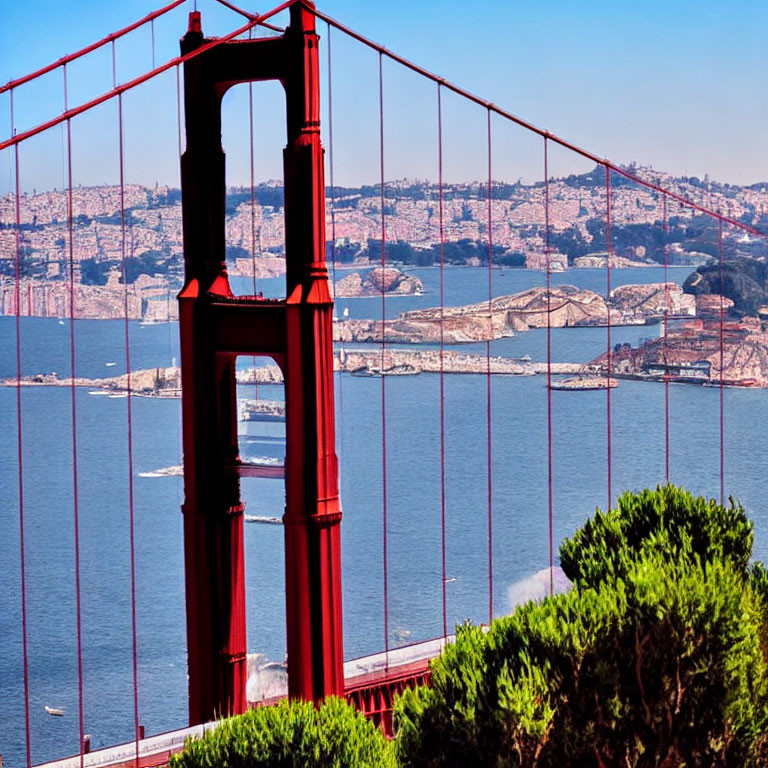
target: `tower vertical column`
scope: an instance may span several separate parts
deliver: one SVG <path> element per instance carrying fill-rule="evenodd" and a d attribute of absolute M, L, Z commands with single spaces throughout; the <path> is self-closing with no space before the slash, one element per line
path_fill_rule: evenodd
<path fill-rule="evenodd" d="M 317 701 L 330 694 L 344 694 L 341 580 L 340 524 L 341 516 L 338 491 L 338 465 L 335 449 L 332 328 L 332 307 L 325 257 L 325 220 L 323 154 L 320 138 L 318 40 L 313 14 L 298 2 L 291 7 L 291 22 L 286 34 L 286 72 L 287 144 L 284 155 L 287 281 L 286 322 L 286 397 L 287 433 L 285 537 L 286 547 L 286 612 L 288 651 L 289 695 Z"/>
<path fill-rule="evenodd" d="M 186 281 L 180 296 L 181 371 L 184 468 L 184 527 L 189 685 L 189 714 L 191 724 L 245 711 L 247 705 L 245 692 L 247 677 L 243 535 L 243 513 L 238 478 L 224 471 L 237 457 L 234 355 L 222 355 L 215 347 L 211 302 L 217 296 L 230 296 L 224 258 L 225 169 L 220 137 L 220 98 L 202 56 L 185 63 L 185 107 L 187 146 L 182 159 L 183 228 Z M 203 45 L 199 13 L 191 13 L 189 30 L 182 40 L 183 53 Z"/>

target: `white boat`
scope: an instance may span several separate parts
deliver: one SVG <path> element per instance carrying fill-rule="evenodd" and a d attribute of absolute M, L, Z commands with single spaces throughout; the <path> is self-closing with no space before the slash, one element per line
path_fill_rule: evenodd
<path fill-rule="evenodd" d="M 167 467 L 152 471 L 139 472 L 137 476 L 144 478 L 166 477 L 177 476 L 183 476 L 183 467 L 180 465 L 175 465 L 173 466 Z"/>
<path fill-rule="evenodd" d="M 107 367 L 112 367 L 116 365 L 118 363 L 114 362 L 109 362 L 105 363 L 106 368 Z"/>
<path fill-rule="evenodd" d="M 109 394 L 110 393 L 104 390 L 89 390 L 88 393 L 89 395 L 100 396 L 108 396 Z"/>
<path fill-rule="evenodd" d="M 49 715 L 58 716 L 64 716 L 64 710 L 60 708 L 56 708 L 50 707 L 46 705 L 45 710 Z"/>
<path fill-rule="evenodd" d="M 262 516 L 254 515 L 249 515 L 245 514 L 244 517 L 244 522 L 257 523 L 268 524 L 283 525 L 283 520 L 279 517 Z"/>

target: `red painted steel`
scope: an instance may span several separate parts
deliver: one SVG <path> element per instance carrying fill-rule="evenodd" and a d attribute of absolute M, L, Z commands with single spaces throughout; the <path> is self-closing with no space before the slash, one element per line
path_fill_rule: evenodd
<path fill-rule="evenodd" d="M 323 154 L 320 138 L 318 43 L 313 15 L 301 4 L 292 5 L 290 27 L 282 37 L 212 44 L 203 37 L 199 13 L 190 14 L 190 28 L 183 40 L 187 147 L 182 159 L 182 194 L 186 276 L 180 300 L 185 501 L 184 514 L 191 723 L 245 710 L 246 650 L 243 556 L 243 511 L 238 478 L 250 472 L 238 457 L 234 372 L 236 355 L 269 355 L 282 367 L 285 381 L 287 454 L 286 459 L 285 561 L 289 696 L 317 700 L 331 694 L 344 694 L 343 670 L 338 480 L 334 427 L 332 329 L 332 305 L 325 262 Z M 220 100 L 226 90 L 236 83 L 277 79 L 286 91 L 288 143 L 284 151 L 287 286 L 287 298 L 281 301 L 232 296 L 224 256 L 224 156 L 220 143 L 221 127 Z M 189 53 L 206 49 L 194 58 Z"/>
<path fill-rule="evenodd" d="M 489 604 L 488 620 L 489 624 L 493 619 L 493 596 L 494 592 L 493 573 L 493 505 L 492 496 L 493 492 L 492 477 L 492 398 L 491 375 L 491 340 L 493 333 L 492 271 L 493 261 L 492 210 L 492 148 L 491 113 L 488 109 L 487 114 L 488 193 L 487 199 L 488 259 L 488 305 L 489 317 L 488 338 L 486 342 L 486 409 L 487 511 L 487 530 L 488 540 L 487 544 Z"/>
<path fill-rule="evenodd" d="M 387 460 L 386 377 L 382 372 L 380 389 L 381 401 L 381 438 L 382 460 L 382 552 L 383 574 L 383 612 L 385 663 L 387 667 L 389 663 L 388 568 L 388 539 L 387 516 L 388 508 L 387 485 Z M 385 207 L 384 146 L 384 121 L 382 56 L 379 54 L 378 84 L 379 88 L 380 180 L 381 258 L 382 279 L 381 286 L 381 319 L 382 329 L 381 352 L 381 371 L 385 370 L 386 326 L 386 282 L 384 277 L 386 269 L 386 230 Z"/>
<path fill-rule="evenodd" d="M 389 669 L 389 559 L 387 549 L 389 538 L 387 534 L 387 377 L 383 375 L 385 365 L 384 356 L 387 345 L 387 302 L 385 273 L 387 268 L 387 225 L 384 201 L 384 74 L 382 68 L 383 59 L 379 53 L 379 185 L 381 216 L 381 397 L 381 556 L 384 592 L 382 596 L 384 607 L 384 652 L 385 664 Z"/>
<path fill-rule="evenodd" d="M 125 175 L 123 104 L 121 94 L 118 98 L 118 130 L 120 205 L 121 268 L 123 281 L 124 338 L 127 394 L 126 400 L 127 458 L 129 506 L 130 583 L 132 670 L 134 730 L 137 756 L 140 734 L 138 676 L 138 651 L 137 628 L 136 591 L 135 524 L 134 503 L 133 421 L 132 416 L 132 371 L 130 349 L 130 330 L 128 300 L 128 282 L 126 270 Z M 113 45 L 113 81 L 116 73 L 115 62 L 115 50 Z"/>
<path fill-rule="evenodd" d="M 23 432 L 21 390 L 21 338 L 20 315 L 20 264 L 21 242 L 21 218 L 20 199 L 19 154 L 18 145 L 14 148 L 15 236 L 14 272 L 16 378 L 17 449 L 18 465 L 19 546 L 20 562 L 21 618 L 25 732 L 25 753 L 27 768 L 31 767 L 30 710 L 27 617 L 26 575 L 25 524 L 23 454 Z M 15 131 L 13 91 L 10 95 L 10 119 L 12 136 Z"/>
<path fill-rule="evenodd" d="M 665 408 L 664 412 L 665 432 L 665 483 L 670 485 L 670 461 L 669 392 L 669 371 L 667 367 L 668 363 L 668 331 L 669 299 L 668 268 L 669 262 L 668 227 L 667 201 L 666 196 L 662 196 L 663 211 L 664 249 L 664 267 L 665 301 L 663 337 L 663 358 L 665 367 L 664 378 L 664 394 Z"/>
<path fill-rule="evenodd" d="M 724 319 L 725 315 L 724 296 L 724 263 L 723 240 L 723 221 L 718 219 L 719 283 L 719 367 L 720 371 L 719 380 L 719 461 L 720 489 L 720 504 L 725 505 L 725 477 L 724 473 L 725 467 L 724 463 L 725 441 L 724 386 Z"/>
<path fill-rule="evenodd" d="M 421 660 L 407 665 L 392 667 L 383 672 L 372 673 L 347 680 L 345 698 L 375 724 L 380 727 L 387 736 L 392 737 L 394 733 L 392 713 L 395 696 L 400 694 L 407 688 L 429 684 L 432 676 L 428 660 Z"/>
<path fill-rule="evenodd" d="M 100 48 L 109 43 L 114 41 L 161 16 L 185 2 L 185 0 L 175 0 L 164 7 L 153 12 L 136 22 L 72 54 L 67 55 L 38 70 L 20 78 L 11 81 L 0 87 L 0 94 L 6 91 L 11 90 L 67 64 Z"/>
<path fill-rule="evenodd" d="M 89 101 L 71 109 L 67 109 L 61 114 L 33 128 L 18 134 L 0 143 L 0 151 L 8 147 L 22 142 L 57 125 L 62 123 L 144 83 L 168 70 L 219 46 L 223 43 L 231 41 L 256 26 L 264 26 L 265 20 L 289 8 L 296 0 L 286 0 L 280 5 L 222 37 L 213 39 L 184 55 L 173 58 L 156 68 Z M 241 44 L 249 41 L 237 41 Z"/>
<path fill-rule="evenodd" d="M 551 320 L 551 262 L 550 239 L 550 209 L 548 159 L 548 139 L 544 136 L 544 194 L 546 271 L 547 309 L 546 344 L 546 366 L 547 408 L 547 474 L 548 502 L 548 544 L 549 566 L 549 584 L 550 596 L 554 595 L 554 570 L 553 513 L 553 452 L 552 429 L 552 386 L 551 333 L 552 329 Z"/>
<path fill-rule="evenodd" d="M 444 337 L 445 283 L 444 255 L 445 245 L 444 218 L 443 171 L 442 118 L 442 101 L 441 86 L 438 82 L 437 90 L 438 146 L 439 222 L 440 257 L 440 362 L 439 385 L 440 421 L 440 464 L 441 486 L 441 560 L 443 637 L 447 639 L 447 581 L 446 558 L 446 501 L 445 410 L 444 357 L 445 348 Z"/>
<path fill-rule="evenodd" d="M 258 14 L 253 14 L 245 10 L 226 0 L 216 0 L 219 4 L 240 15 L 250 20 L 256 20 L 259 18 Z M 261 25 L 270 30 L 282 33 L 286 30 L 282 28 L 268 23 L 262 23 Z"/>
<path fill-rule="evenodd" d="M 79 739 L 80 766 L 83 768 L 85 743 L 83 689 L 82 618 L 80 547 L 78 457 L 76 388 L 75 384 L 76 368 L 74 259 L 72 146 L 71 123 L 68 119 L 66 123 L 67 189 L 67 245 L 68 257 L 67 262 L 69 290 L 69 322 L 70 326 L 69 341 L 70 371 L 70 403 L 72 434 L 72 445 L 73 522 L 76 612 L 76 637 L 77 659 Z M 66 113 L 68 97 L 66 63 L 63 67 L 63 85 L 64 107 Z"/>
<path fill-rule="evenodd" d="M 606 458 L 607 478 L 607 503 L 606 512 L 612 508 L 612 436 L 611 413 L 611 390 L 612 356 L 610 303 L 611 293 L 611 261 L 613 254 L 611 231 L 611 169 L 606 163 L 605 168 L 606 214 L 605 228 L 606 250 L 606 365 L 607 372 L 606 393 L 606 448 L 607 454 Z"/>

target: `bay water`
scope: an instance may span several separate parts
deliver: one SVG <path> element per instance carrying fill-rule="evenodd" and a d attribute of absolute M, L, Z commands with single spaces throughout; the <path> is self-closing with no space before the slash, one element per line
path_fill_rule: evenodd
<path fill-rule="evenodd" d="M 28 387 L 21 390 L 26 594 L 32 762 L 37 763 L 78 752 L 78 673 L 75 593 L 71 392 L 67 387 Z M 83 387 L 75 390 L 81 580 L 84 726 L 95 748 L 133 739 L 133 698 L 126 399 L 95 395 Z M 185 726 L 187 690 L 180 477 L 142 477 L 159 468 L 180 464 L 180 400 L 133 397 L 133 417 L 139 713 L 148 735 Z M 440 384 L 437 374 L 386 377 L 386 430 L 389 640 L 390 648 L 442 635 Z M 491 380 L 491 506 L 494 615 L 511 610 L 516 584 L 549 565 L 547 395 L 544 378 L 493 376 Z M 381 379 L 336 374 L 337 447 L 341 473 L 345 655 L 348 659 L 380 651 L 385 646 L 383 573 Z M 445 376 L 445 492 L 448 625 L 489 620 L 487 381 L 484 375 Z M 16 389 L 0 387 L 0 656 L 0 752 L 12 767 L 25 762 Z M 596 509 L 607 507 L 606 393 L 553 391 L 552 396 L 553 452 L 553 527 L 555 548 Z M 612 393 L 612 477 L 614 493 L 653 486 L 665 480 L 664 385 L 623 380 Z M 768 529 L 768 475 L 762 466 L 768 447 L 768 391 L 730 388 L 725 391 L 725 488 L 745 505 L 756 526 L 756 556 L 765 560 Z M 672 481 L 706 496 L 719 496 L 719 389 L 675 384 L 670 385 L 670 461 Z M 248 650 L 281 661 L 285 654 L 283 530 L 279 525 L 245 524 Z M 75 326 L 77 376 L 114 376 L 126 371 L 122 321 L 77 320 Z M 69 376 L 69 320 L 21 318 L 22 375 L 51 372 Z M 177 324 L 143 325 L 133 322 L 129 326 L 132 369 L 166 366 L 179 359 Z M 584 363 L 606 350 L 605 328 L 571 328 L 552 331 L 552 360 Z M 446 304 L 457 305 L 488 299 L 488 271 L 457 266 L 444 271 Z M 247 515 L 281 516 L 285 504 L 282 481 L 250 479 L 241 481 Z M 386 298 L 383 311 L 389 317 L 406 310 L 440 304 L 440 271 L 427 268 L 409 270 L 424 282 L 424 295 Z M 545 359 L 546 331 L 535 330 L 491 343 L 491 354 Z M 281 425 L 250 424 L 246 454 L 282 456 Z M 541 272 L 494 269 L 491 295 L 514 293 L 545 282 Z M 0 318 L 0 378 L 16 375 L 14 318 Z M 552 276 L 555 284 L 569 283 L 605 293 L 604 270 L 575 270 Z M 337 316 L 381 317 L 381 298 L 338 299 Z M 612 285 L 661 281 L 662 268 L 612 270 Z M 611 341 L 634 343 L 659 332 L 658 326 L 614 327 Z M 281 295 L 282 279 L 261 282 L 265 295 Z M 259 397 L 281 399 L 281 387 L 261 386 Z M 669 278 L 682 283 L 691 268 L 669 269 Z M 485 343 L 451 347 L 485 355 Z M 45 705 L 65 709 L 63 718 L 46 715 Z"/>

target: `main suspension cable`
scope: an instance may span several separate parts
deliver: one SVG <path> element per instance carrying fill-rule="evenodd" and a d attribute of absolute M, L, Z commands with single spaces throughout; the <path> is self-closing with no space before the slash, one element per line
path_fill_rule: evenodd
<path fill-rule="evenodd" d="M 65 122 L 119 95 L 134 88 L 176 66 L 192 59 L 221 44 L 229 41 L 243 34 L 253 27 L 259 25 L 263 25 L 264 20 L 268 19 L 289 7 L 296 0 L 285 0 L 282 4 L 222 37 L 214 39 L 187 53 L 173 58 L 156 68 L 91 100 L 71 109 L 67 109 L 61 114 L 33 128 L 23 132 L 0 143 L 0 151 L 15 144 L 20 143 L 54 126 Z"/>
<path fill-rule="evenodd" d="M 182 4 L 186 0 L 175 0 L 166 6 L 149 14 L 136 22 L 91 44 L 80 50 L 65 56 L 35 71 L 17 79 L 11 81 L 0 87 L 0 94 L 6 91 L 15 89 L 19 86 L 38 78 L 60 67 L 64 67 L 69 63 L 98 49 L 109 43 L 111 43 L 138 28 L 148 23 L 153 23 L 155 19 L 167 13 Z"/>

